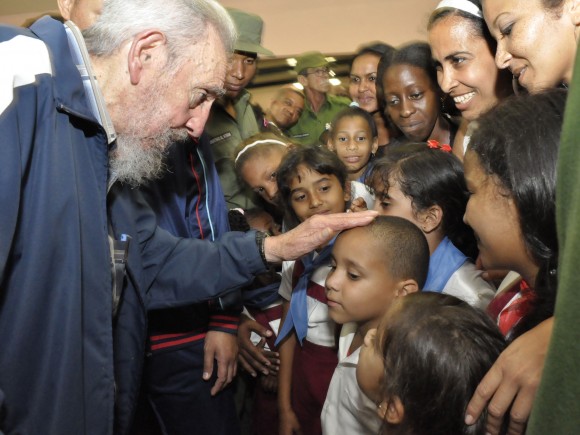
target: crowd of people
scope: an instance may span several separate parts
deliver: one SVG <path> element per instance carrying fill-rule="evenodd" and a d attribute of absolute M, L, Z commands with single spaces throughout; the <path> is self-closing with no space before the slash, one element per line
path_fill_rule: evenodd
<path fill-rule="evenodd" d="M 205 0 L 58 0 L 62 22 L 45 16 L 27 28 L 0 26 L 0 152 L 0 393 L 0 434 L 269 435 L 432 434 L 575 434 L 580 432 L 578 359 L 580 352 L 576 289 L 580 232 L 575 212 L 580 207 L 577 111 L 580 107 L 580 66 L 573 70 L 580 27 L 580 0 L 441 0 L 426 22 L 428 42 L 411 41 L 396 48 L 384 42 L 363 43 L 352 60 L 347 97 L 335 95 L 329 80 L 333 64 L 318 50 L 296 56 L 296 85 L 277 88 L 267 109 L 254 106 L 248 86 L 256 75 L 259 57 L 274 54 L 262 44 L 264 22 L 258 15 Z"/>

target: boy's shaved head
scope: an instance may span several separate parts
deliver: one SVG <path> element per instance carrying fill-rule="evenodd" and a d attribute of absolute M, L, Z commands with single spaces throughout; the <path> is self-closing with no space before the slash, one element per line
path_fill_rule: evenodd
<path fill-rule="evenodd" d="M 385 258 L 385 262 L 392 277 L 398 280 L 414 279 L 421 289 L 424 285 L 428 271 L 430 254 L 426 238 L 420 229 L 413 223 L 403 218 L 392 216 L 378 216 L 373 222 L 364 227 L 354 228 L 371 232 L 374 242 L 380 249 Z"/>

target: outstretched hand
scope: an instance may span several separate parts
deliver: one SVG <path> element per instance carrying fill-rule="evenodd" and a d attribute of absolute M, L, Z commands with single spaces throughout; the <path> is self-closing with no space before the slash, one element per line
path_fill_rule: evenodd
<path fill-rule="evenodd" d="M 470 425 L 475 423 L 487 405 L 488 414 L 486 428 L 487 433 L 494 435 L 499 434 L 507 411 L 511 408 L 509 415 L 508 435 L 516 435 L 523 434 L 530 414 L 537 389 L 539 385 L 553 327 L 553 318 L 550 318 L 519 337 L 505 349 L 480 383 L 467 407 L 465 423 Z"/>
<path fill-rule="evenodd" d="M 283 260 L 294 260 L 310 252 L 327 243 L 340 231 L 346 229 L 369 224 L 378 214 L 376 211 L 364 211 L 359 213 L 341 213 L 325 215 L 315 215 L 308 219 L 292 230 L 280 235 L 266 238 L 264 245 L 265 256 L 268 262 L 279 262 Z"/>
<path fill-rule="evenodd" d="M 264 347 L 266 338 L 272 337 L 273 332 L 248 316 L 242 315 L 240 319 L 240 324 L 238 330 L 239 361 L 241 366 L 255 378 L 259 372 L 265 375 L 269 375 L 271 371 L 277 373 L 279 366 L 279 353 L 265 350 Z M 261 336 L 260 342 L 256 345 L 250 340 L 252 332 Z"/>

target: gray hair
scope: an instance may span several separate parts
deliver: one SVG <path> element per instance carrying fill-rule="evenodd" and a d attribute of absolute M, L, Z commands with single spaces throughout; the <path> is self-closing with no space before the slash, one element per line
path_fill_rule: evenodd
<path fill-rule="evenodd" d="M 168 41 L 169 61 L 173 63 L 182 56 L 191 46 L 207 37 L 207 30 L 209 26 L 213 26 L 219 35 L 227 53 L 233 52 L 236 35 L 235 26 L 226 10 L 214 0 L 104 0 L 102 12 L 100 16 L 94 24 L 83 32 L 87 48 L 90 54 L 94 56 L 109 56 L 137 34 L 148 29 L 158 29 L 164 33 Z"/>

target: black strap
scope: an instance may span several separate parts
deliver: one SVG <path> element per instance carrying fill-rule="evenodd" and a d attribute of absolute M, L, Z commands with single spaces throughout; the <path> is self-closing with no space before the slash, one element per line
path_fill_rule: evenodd
<path fill-rule="evenodd" d="M 131 237 L 127 235 L 123 234 L 120 240 L 114 240 L 113 243 L 113 319 L 115 319 L 117 314 L 121 299 L 124 286 L 124 282 L 126 274 L 126 267 Z"/>

